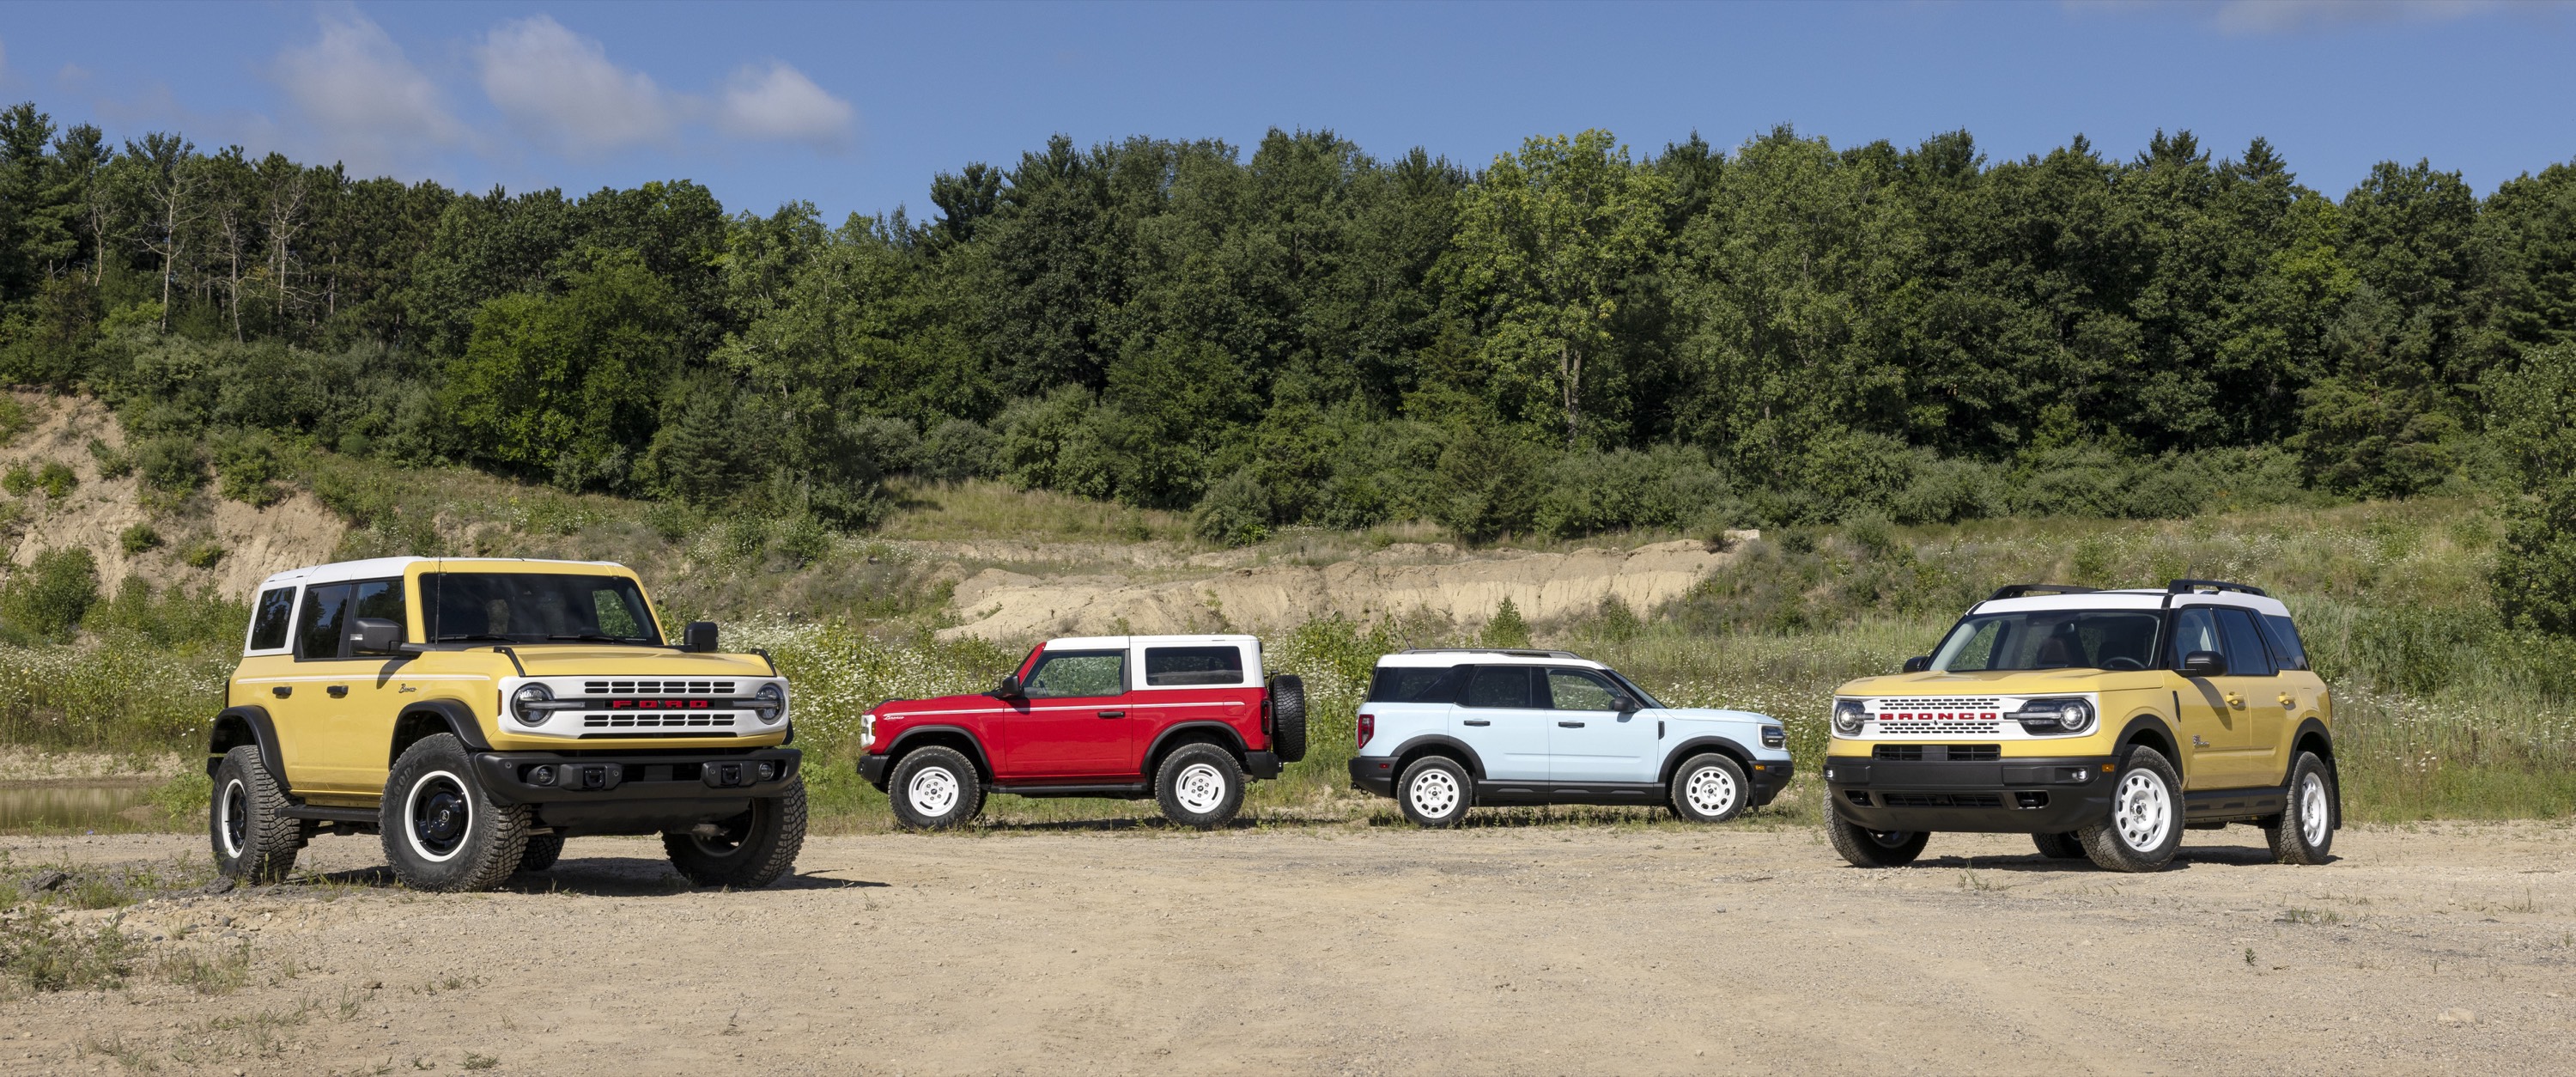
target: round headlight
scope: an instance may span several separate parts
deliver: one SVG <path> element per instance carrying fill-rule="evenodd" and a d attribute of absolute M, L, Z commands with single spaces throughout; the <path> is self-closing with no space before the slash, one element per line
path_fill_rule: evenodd
<path fill-rule="evenodd" d="M 1866 719 L 1866 711 L 1858 700 L 1842 699 L 1835 702 L 1832 720 L 1833 727 L 1837 733 L 1847 736 L 1855 736 L 1859 734 Z"/>
<path fill-rule="evenodd" d="M 522 725 L 533 726 L 542 724 L 546 720 L 547 712 L 536 709 L 531 705 L 551 701 L 551 692 L 543 684 L 532 683 L 521 686 L 513 695 L 513 715 Z"/>
<path fill-rule="evenodd" d="M 779 684 L 773 682 L 763 686 L 756 694 L 754 704 L 755 715 L 764 723 L 774 723 L 781 717 L 785 706 L 785 692 Z"/>
<path fill-rule="evenodd" d="M 2086 701 L 2079 699 L 2069 699 L 2060 702 L 2058 709 L 2058 718 L 2060 726 L 2069 733 L 2079 732 L 2090 727 L 2095 719 L 2092 707 Z"/>

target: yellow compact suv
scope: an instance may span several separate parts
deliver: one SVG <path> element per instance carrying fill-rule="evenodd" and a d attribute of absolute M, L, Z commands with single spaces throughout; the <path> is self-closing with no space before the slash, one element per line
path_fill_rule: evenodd
<path fill-rule="evenodd" d="M 2277 861 L 2295 864 L 2324 863 L 2341 818 L 2328 691 L 2309 663 L 2286 606 L 2257 588 L 2215 581 L 2176 580 L 2164 589 L 2106 590 L 2038 584 L 2008 586 L 1968 611 L 1929 656 L 1907 660 L 1903 674 L 1853 680 L 1837 692 L 1825 765 L 1831 842 L 1853 865 L 1882 868 L 1911 862 L 1935 831 L 2031 833 L 2041 854 L 2129 872 L 2160 870 L 2173 858 L 2185 829 L 2216 829 L 2241 821 L 2262 827 Z"/>
<path fill-rule="evenodd" d="M 243 655 L 210 734 L 207 765 L 214 781 L 209 826 L 214 855 L 227 875 L 258 880 L 282 878 L 313 835 L 377 833 L 394 872 L 405 885 L 438 892 L 490 888 L 516 871 L 551 867 L 569 835 L 658 833 L 675 868 L 699 885 L 764 886 L 791 868 L 803 840 L 807 810 L 784 680 L 763 654 L 718 654 L 715 624 L 691 622 L 677 643 L 667 639 L 636 574 L 617 564 L 534 560 L 392 558 L 338 563 L 277 573 L 258 588 Z"/>

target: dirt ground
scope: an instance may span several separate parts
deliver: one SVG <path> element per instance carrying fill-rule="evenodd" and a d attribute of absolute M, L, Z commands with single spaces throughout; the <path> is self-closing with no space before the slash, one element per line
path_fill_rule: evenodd
<path fill-rule="evenodd" d="M 1917 867 L 1871 873 L 1842 866 L 1813 830 L 1545 825 L 1437 833 L 1350 825 L 1248 829 L 1203 836 L 1148 828 L 815 838 L 792 879 L 759 893 L 687 891 L 643 840 L 575 839 L 558 868 L 495 894 L 415 895 L 384 883 L 373 838 L 319 838 L 304 863 L 333 875 L 250 893 L 158 900 L 122 910 L 125 930 L 252 953 L 249 985 L 214 997 L 139 976 L 126 990 L 56 993 L 0 1003 L 0 1072 L 388 1073 L 429 1067 L 509 1073 L 1100 1073 L 1177 1071 L 1339 1073 L 2564 1073 L 2576 1029 L 2576 827 L 2528 823 L 2347 830 L 2330 866 L 2268 865 L 2252 829 L 2193 834 L 2173 871 L 2127 877 L 2037 859 L 2022 838 L 1941 836 Z M 18 865 L 67 862 L 79 871 L 203 857 L 197 841 L 171 835 L 0 839 Z"/>

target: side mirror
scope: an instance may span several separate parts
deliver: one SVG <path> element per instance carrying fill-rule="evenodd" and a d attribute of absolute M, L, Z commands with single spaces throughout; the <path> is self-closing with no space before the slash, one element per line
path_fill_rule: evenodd
<path fill-rule="evenodd" d="M 719 649 L 718 624 L 710 621 L 696 621 L 687 623 L 683 631 L 681 650 L 698 653 L 714 653 Z"/>
<path fill-rule="evenodd" d="M 1902 664 L 1902 673 L 1914 673 L 1928 671 L 1931 660 L 1930 656 L 1916 656 L 1907 658 Z"/>
<path fill-rule="evenodd" d="M 1000 699 L 1010 699 L 1019 698 L 1023 692 L 1022 683 L 1017 675 L 1006 675 L 991 694 Z"/>
<path fill-rule="evenodd" d="M 351 652 L 362 654 L 383 654 L 398 653 L 403 630 L 399 623 L 389 618 L 355 618 L 349 638 Z"/>
<path fill-rule="evenodd" d="M 2195 677 L 2214 677 L 2227 675 L 2228 667 L 2225 657 L 2218 651 L 2194 651 L 2185 655 L 2182 664 L 2182 671 L 2185 675 Z"/>

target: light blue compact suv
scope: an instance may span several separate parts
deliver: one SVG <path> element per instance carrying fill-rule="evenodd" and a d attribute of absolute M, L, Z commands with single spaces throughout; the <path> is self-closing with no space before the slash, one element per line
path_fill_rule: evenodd
<path fill-rule="evenodd" d="M 1349 762 L 1355 787 L 1395 798 L 1406 816 L 1424 827 L 1454 826 L 1476 804 L 1667 804 L 1684 820 L 1718 823 L 1773 800 L 1794 772 L 1782 724 L 1763 714 L 1723 709 L 1669 708 L 1610 668 L 1566 651 L 1504 649 L 1417 649 L 1381 657 L 1357 720 L 1358 755 Z"/>

